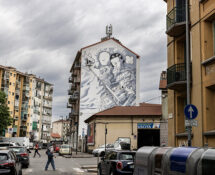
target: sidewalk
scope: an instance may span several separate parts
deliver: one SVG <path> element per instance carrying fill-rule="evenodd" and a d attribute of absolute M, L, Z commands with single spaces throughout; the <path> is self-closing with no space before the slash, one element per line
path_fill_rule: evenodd
<path fill-rule="evenodd" d="M 94 157 L 92 154 L 80 152 L 77 152 L 77 155 L 76 152 L 72 152 L 72 158 L 90 158 Z"/>

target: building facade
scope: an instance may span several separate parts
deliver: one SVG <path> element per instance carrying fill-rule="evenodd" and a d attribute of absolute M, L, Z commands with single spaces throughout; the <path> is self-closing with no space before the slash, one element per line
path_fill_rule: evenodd
<path fill-rule="evenodd" d="M 161 109 L 161 105 L 155 104 L 141 103 L 140 106 L 116 106 L 106 110 L 100 112 L 93 115 L 84 121 L 88 124 L 88 137 L 87 135 L 88 151 L 90 152 L 97 147 L 105 144 L 105 142 L 109 144 L 114 144 L 117 139 L 122 138 L 128 140 L 131 144 L 131 149 L 137 149 L 143 146 L 160 146 L 160 127 L 162 115 Z M 106 132 L 106 137 L 104 136 Z"/>
<path fill-rule="evenodd" d="M 197 126 L 192 127 L 192 146 L 205 146 L 203 145 L 215 146 L 215 121 L 214 117 L 215 109 L 215 37 L 215 0 L 189 0 L 190 14 L 190 44 L 191 74 L 191 104 L 194 104 L 198 108 Z M 184 108 L 187 103 L 186 100 L 187 95 L 186 90 L 187 81 L 186 76 L 186 39 L 185 34 L 186 28 L 185 23 L 186 17 L 185 4 L 186 0 L 166 0 L 167 4 L 167 28 L 166 32 L 168 36 L 167 41 L 168 64 L 167 75 L 168 99 L 168 138 L 169 146 L 174 146 L 187 145 L 187 128 L 185 125 L 185 121 Z"/>
<path fill-rule="evenodd" d="M 57 138 L 65 142 L 69 141 L 68 140 L 67 135 L 68 137 L 68 131 L 70 128 L 70 122 L 69 120 L 65 120 L 61 119 L 62 120 L 58 120 L 54 122 L 52 122 L 52 133 L 55 134 L 59 134 L 60 138 Z"/>
<path fill-rule="evenodd" d="M 13 124 L 8 128 L 13 128 L 13 133 L 9 133 L 7 129 L 5 132 L 5 136 L 8 137 L 16 136 L 19 137 L 29 137 L 33 141 L 42 141 L 47 142 L 50 138 L 50 130 L 52 114 L 52 103 L 53 85 L 47 82 L 42 79 L 38 78 L 34 75 L 20 72 L 16 70 L 16 69 L 12 67 L 0 66 L 0 85 L 1 91 L 5 92 L 7 96 L 7 103 L 9 108 L 10 114 L 13 119 Z"/>
<path fill-rule="evenodd" d="M 76 144 L 78 135 L 83 138 L 87 133 L 87 125 L 83 122 L 93 114 L 115 106 L 130 106 L 139 104 L 139 56 L 124 46 L 117 40 L 113 38 L 109 38 L 89 46 L 82 48 L 77 54 L 71 69 L 71 76 L 68 81 L 72 83 L 68 92 L 70 96 L 68 105 L 66 106 L 71 107 L 70 117 L 72 125 L 71 129 L 72 137 L 72 143 Z"/>
<path fill-rule="evenodd" d="M 160 78 L 159 90 L 161 90 L 161 96 L 162 112 L 162 118 L 160 126 L 160 140 L 161 146 L 167 146 L 168 144 L 168 99 L 167 82 L 167 75 L 166 71 L 162 71 Z"/>

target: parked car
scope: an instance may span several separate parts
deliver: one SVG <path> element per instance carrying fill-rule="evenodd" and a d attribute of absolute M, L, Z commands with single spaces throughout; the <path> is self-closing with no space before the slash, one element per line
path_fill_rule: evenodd
<path fill-rule="evenodd" d="M 97 148 L 93 150 L 92 154 L 95 156 L 99 156 L 105 152 L 105 145 L 102 145 Z M 106 150 L 113 150 L 114 149 L 114 145 L 112 144 L 106 144 Z"/>
<path fill-rule="evenodd" d="M 29 145 L 30 143 L 29 138 L 25 137 L 12 137 L 8 138 L 4 137 L 2 138 L 3 142 L 13 142 L 18 143 L 20 146 L 24 146 L 28 148 L 26 149 L 29 149 Z"/>
<path fill-rule="evenodd" d="M 0 150 L 0 174 L 9 175 L 22 175 L 22 171 L 21 162 L 20 163 L 19 158 L 17 158 L 15 153 L 11 150 Z"/>
<path fill-rule="evenodd" d="M 72 150 L 71 146 L 67 144 L 64 144 L 60 146 L 59 155 L 72 155 Z"/>
<path fill-rule="evenodd" d="M 29 144 L 29 149 L 33 149 L 34 148 L 34 144 L 35 143 L 31 142 Z"/>
<path fill-rule="evenodd" d="M 22 165 L 22 167 L 27 167 L 27 169 L 30 163 L 29 156 L 29 154 L 27 148 L 22 146 L 12 146 L 14 147 L 10 147 L 9 149 L 15 152 L 16 156 L 19 158 Z"/>
<path fill-rule="evenodd" d="M 56 153 L 59 153 L 60 149 L 60 145 L 55 145 L 54 150 Z"/>
<path fill-rule="evenodd" d="M 0 142 L 0 147 L 7 147 L 16 146 L 20 146 L 20 144 L 16 142 Z"/>
<path fill-rule="evenodd" d="M 115 150 L 110 150 L 112 151 L 108 151 L 105 156 L 102 157 L 100 162 L 98 164 L 98 174 L 101 175 L 116 175 L 120 174 L 132 175 L 134 170 L 134 161 L 136 152 L 132 151 L 128 151 L 124 150 L 123 151 Z"/>

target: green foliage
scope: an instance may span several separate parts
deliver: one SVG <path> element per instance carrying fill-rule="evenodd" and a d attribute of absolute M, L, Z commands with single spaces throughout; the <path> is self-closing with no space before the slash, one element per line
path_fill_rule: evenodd
<path fill-rule="evenodd" d="M 7 103 L 6 94 L 4 92 L 0 91 L 0 136 L 6 128 L 12 124 L 12 118 L 10 116 L 9 108 L 7 106 L 6 101 Z"/>

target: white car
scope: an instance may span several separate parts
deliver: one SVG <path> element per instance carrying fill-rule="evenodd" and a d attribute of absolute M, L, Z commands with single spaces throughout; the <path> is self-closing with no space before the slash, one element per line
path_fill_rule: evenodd
<path fill-rule="evenodd" d="M 71 146 L 67 144 L 64 144 L 60 146 L 59 155 L 72 155 L 72 150 Z"/>
<path fill-rule="evenodd" d="M 99 156 L 103 153 L 105 152 L 105 145 L 102 145 L 97 148 L 93 150 L 92 154 L 95 156 Z M 110 150 L 114 149 L 114 145 L 112 144 L 106 144 L 106 150 Z"/>

